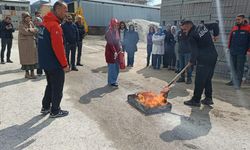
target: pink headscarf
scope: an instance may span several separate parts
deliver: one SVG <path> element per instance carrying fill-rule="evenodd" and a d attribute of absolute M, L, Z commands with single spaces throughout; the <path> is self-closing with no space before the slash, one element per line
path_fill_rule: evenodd
<path fill-rule="evenodd" d="M 110 21 L 109 28 L 109 30 L 112 32 L 110 33 L 115 32 L 116 37 L 115 38 L 115 39 L 119 39 L 119 34 L 118 30 L 115 31 L 114 29 L 115 25 L 119 25 L 119 23 L 118 19 L 114 18 L 113 17 Z"/>

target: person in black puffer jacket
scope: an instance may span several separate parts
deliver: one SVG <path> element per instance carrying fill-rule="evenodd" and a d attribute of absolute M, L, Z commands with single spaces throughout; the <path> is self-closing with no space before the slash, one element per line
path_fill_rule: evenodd
<path fill-rule="evenodd" d="M 1 51 L 1 63 L 4 64 L 5 64 L 4 59 L 4 55 L 6 47 L 7 45 L 7 62 L 9 63 L 13 63 L 10 59 L 12 44 L 13 36 L 13 32 L 15 31 L 12 23 L 11 22 L 11 18 L 8 16 L 6 16 L 4 20 L 5 21 L 2 21 L 0 30 L 2 40 L 1 43 L 2 46 Z"/>

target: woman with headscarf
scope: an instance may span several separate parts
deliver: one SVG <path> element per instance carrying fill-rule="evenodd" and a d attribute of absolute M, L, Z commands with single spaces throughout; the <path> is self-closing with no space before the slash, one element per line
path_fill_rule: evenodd
<path fill-rule="evenodd" d="M 155 32 L 155 30 L 153 26 L 150 26 L 149 29 L 149 33 L 147 35 L 147 68 L 149 66 L 150 62 L 150 57 L 152 52 L 153 44 L 152 39 L 153 35 Z"/>
<path fill-rule="evenodd" d="M 154 69 L 158 69 L 159 71 L 161 64 L 162 57 L 164 54 L 164 44 L 165 34 L 163 32 L 162 27 L 158 27 L 157 30 L 158 31 L 154 34 L 153 35 L 152 40 L 153 44 L 152 57 L 152 65 Z"/>
<path fill-rule="evenodd" d="M 134 63 L 134 55 L 137 50 L 137 44 L 139 40 L 139 36 L 137 32 L 135 30 L 134 25 L 130 25 L 129 27 L 129 31 L 126 33 L 125 38 L 125 46 L 124 48 L 127 53 L 127 66 L 129 67 L 133 67 Z"/>
<path fill-rule="evenodd" d="M 19 24 L 18 43 L 19 52 L 20 60 L 20 64 L 22 65 L 21 69 L 26 71 L 25 74 L 25 78 L 34 79 L 37 77 L 35 75 L 33 70 L 38 68 L 38 56 L 36 47 L 35 42 L 35 35 L 37 32 L 37 30 L 35 29 L 31 19 L 31 17 L 28 12 L 26 12 L 22 14 L 22 20 Z"/>
<path fill-rule="evenodd" d="M 119 26 L 119 22 L 117 19 L 113 18 L 112 18 L 110 22 L 109 28 L 105 35 L 105 38 L 107 42 L 106 44 L 105 53 L 105 58 L 108 65 L 108 85 L 112 86 L 113 87 L 118 87 L 118 83 L 117 81 L 119 73 L 119 66 L 118 53 L 121 51 L 120 38 L 118 30 Z"/>

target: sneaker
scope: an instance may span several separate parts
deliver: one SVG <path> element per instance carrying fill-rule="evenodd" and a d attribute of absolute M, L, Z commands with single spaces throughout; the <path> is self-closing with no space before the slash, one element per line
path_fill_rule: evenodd
<path fill-rule="evenodd" d="M 50 109 L 48 109 L 42 108 L 40 112 L 41 113 L 44 115 L 46 115 L 50 113 Z"/>
<path fill-rule="evenodd" d="M 50 114 L 49 118 L 53 118 L 64 117 L 68 115 L 70 113 L 68 111 L 62 110 L 58 110 L 60 111 L 56 114 L 50 113 Z"/>
<path fill-rule="evenodd" d="M 182 82 L 185 82 L 185 78 L 181 78 L 183 77 L 179 78 L 176 82 L 180 82 L 178 83 Z"/>
<path fill-rule="evenodd" d="M 214 104 L 212 98 L 203 98 L 205 99 L 201 100 L 201 103 L 204 105 L 213 105 Z"/>
<path fill-rule="evenodd" d="M 83 66 L 83 64 L 79 63 L 77 63 L 77 66 Z"/>
<path fill-rule="evenodd" d="M 111 84 L 112 87 L 116 87 L 116 89 L 119 85 L 116 83 Z"/>
<path fill-rule="evenodd" d="M 231 82 L 226 83 L 226 85 L 231 86 L 235 85 L 233 83 L 233 81 L 229 81 Z"/>
<path fill-rule="evenodd" d="M 187 79 L 186 84 L 192 84 L 192 79 Z"/>
<path fill-rule="evenodd" d="M 7 63 L 13 63 L 13 61 L 9 60 L 7 60 Z"/>
<path fill-rule="evenodd" d="M 184 105 L 192 106 L 199 107 L 201 106 L 201 103 L 199 102 L 197 102 L 192 99 L 190 100 L 186 101 L 185 100 Z"/>
<path fill-rule="evenodd" d="M 79 70 L 75 67 L 71 67 L 73 68 L 70 70 L 74 71 L 78 71 Z"/>

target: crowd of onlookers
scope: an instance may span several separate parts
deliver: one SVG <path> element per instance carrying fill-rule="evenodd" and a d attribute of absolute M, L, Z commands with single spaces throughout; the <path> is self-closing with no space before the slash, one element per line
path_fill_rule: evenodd
<path fill-rule="evenodd" d="M 22 19 L 19 23 L 18 30 L 18 46 L 21 68 L 21 69 L 25 71 L 25 78 L 31 79 L 35 79 L 37 74 L 39 76 L 43 75 L 43 70 L 39 67 L 38 54 L 37 48 L 39 43 L 38 42 L 39 31 L 43 23 L 43 18 L 39 12 L 35 12 L 35 16 L 33 20 L 31 16 L 27 11 L 22 14 Z M 84 66 L 81 64 L 82 46 L 82 42 L 85 35 L 85 29 L 83 23 L 82 16 L 76 16 L 74 23 L 72 15 L 68 14 L 65 18 L 61 25 L 63 30 L 64 38 L 65 49 L 67 58 L 72 70 L 74 71 L 78 71 L 77 66 Z M 13 33 L 15 30 L 12 23 L 10 16 L 6 16 L 3 21 L 0 21 L 0 27 L 1 49 L 1 64 L 10 63 L 14 63 L 11 59 L 11 53 L 13 37 Z M 5 60 L 5 53 L 7 47 L 7 56 Z M 77 56 L 75 55 L 77 51 Z M 35 75 L 35 70 L 37 71 Z"/>

